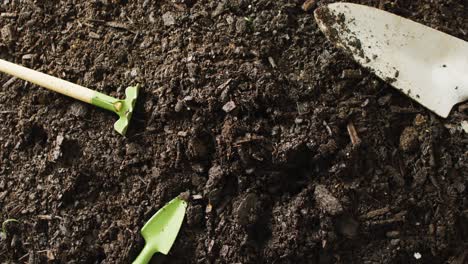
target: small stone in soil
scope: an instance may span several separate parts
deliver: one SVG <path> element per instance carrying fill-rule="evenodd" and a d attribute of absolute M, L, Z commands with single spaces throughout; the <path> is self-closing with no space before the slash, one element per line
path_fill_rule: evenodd
<path fill-rule="evenodd" d="M 419 252 L 415 252 L 414 254 L 414 258 L 418 260 L 422 258 L 422 256 Z"/>
<path fill-rule="evenodd" d="M 170 26 L 175 24 L 175 20 L 172 13 L 171 12 L 167 12 L 165 13 L 164 13 L 162 17 L 163 21 L 163 24 L 166 26 Z"/>
<path fill-rule="evenodd" d="M 315 198 L 316 201 L 320 209 L 330 214 L 331 215 L 337 215 L 343 212 L 343 208 L 341 204 L 338 199 L 333 196 L 327 189 L 324 185 L 317 185 L 314 192 Z"/>
<path fill-rule="evenodd" d="M 176 112 L 180 112 L 182 111 L 184 107 L 184 103 L 183 100 L 181 100 L 177 102 L 174 108 L 174 109 Z"/>
<path fill-rule="evenodd" d="M 418 134 L 417 130 L 413 127 L 409 126 L 411 127 L 406 127 L 403 131 L 400 137 L 400 147 L 402 151 L 409 152 L 415 150 L 418 144 Z"/>
<path fill-rule="evenodd" d="M 203 199 L 203 196 L 200 194 L 196 194 L 192 196 L 193 201 L 194 200 L 198 200 Z"/>
<path fill-rule="evenodd" d="M 211 16 L 214 18 L 218 16 L 224 12 L 226 4 L 226 1 L 220 1 L 216 8 L 212 13 Z"/>
<path fill-rule="evenodd" d="M 228 113 L 235 109 L 236 107 L 235 103 L 232 101 L 230 101 L 226 103 L 222 108 L 226 113 Z"/>
<path fill-rule="evenodd" d="M 390 242 L 391 245 L 396 246 L 400 243 L 400 239 L 392 239 Z"/>

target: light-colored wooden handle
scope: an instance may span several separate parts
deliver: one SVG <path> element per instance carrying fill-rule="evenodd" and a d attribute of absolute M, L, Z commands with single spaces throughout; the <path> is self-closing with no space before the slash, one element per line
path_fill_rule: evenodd
<path fill-rule="evenodd" d="M 71 97 L 88 103 L 92 103 L 92 98 L 94 97 L 95 91 L 85 87 L 60 79 L 37 71 L 0 59 L 0 71 L 6 73 L 48 89 Z"/>

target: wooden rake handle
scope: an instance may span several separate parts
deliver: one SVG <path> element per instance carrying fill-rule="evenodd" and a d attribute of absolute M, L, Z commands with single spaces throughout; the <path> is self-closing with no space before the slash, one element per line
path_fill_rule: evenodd
<path fill-rule="evenodd" d="M 92 103 L 92 101 L 95 91 L 85 87 L 60 79 L 25 67 L 0 59 L 0 71 L 11 75 L 35 84 L 45 88 L 62 94 L 76 99 L 88 103 Z"/>

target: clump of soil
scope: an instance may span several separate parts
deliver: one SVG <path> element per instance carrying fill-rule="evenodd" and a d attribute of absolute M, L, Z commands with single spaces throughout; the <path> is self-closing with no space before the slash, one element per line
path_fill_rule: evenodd
<path fill-rule="evenodd" d="M 0 3 L 0 57 L 92 88 L 117 97 L 122 96 L 125 87 L 139 83 L 144 86 L 126 139 L 118 135 L 111 129 L 115 118 L 112 114 L 2 74 L 0 80 L 0 219 L 17 218 L 20 223 L 9 223 L 6 237 L 0 243 L 0 263 L 130 263 L 144 246 L 138 230 L 165 203 L 182 192 L 189 191 L 191 200 L 182 229 L 169 255 L 154 257 L 156 263 L 441 263 L 461 264 L 467 261 L 468 224 L 467 173 L 467 136 L 458 126 L 467 118 L 466 105 L 457 106 L 446 120 L 439 118 L 360 67 L 326 40 L 313 19 L 312 9 L 306 12 L 300 8 L 305 1 L 225 0 L 124 1 L 120 0 L 78 1 L 12 1 Z M 430 0 L 374 1 L 363 0 L 354 2 L 380 7 L 468 41 L 468 4 L 463 1 Z M 316 1 L 320 6 L 334 1 Z M 360 72 L 351 78 L 345 73 Z"/>

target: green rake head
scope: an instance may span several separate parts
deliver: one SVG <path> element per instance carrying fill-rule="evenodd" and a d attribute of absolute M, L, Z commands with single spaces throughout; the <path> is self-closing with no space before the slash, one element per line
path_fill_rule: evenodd
<path fill-rule="evenodd" d="M 126 98 L 122 100 L 117 99 L 98 92 L 95 93 L 92 99 L 92 104 L 98 106 L 107 110 L 115 112 L 119 117 L 118 121 L 116 121 L 114 125 L 114 129 L 120 134 L 125 136 L 128 127 L 133 114 L 134 108 L 138 95 L 139 85 L 131 86 L 125 89 Z"/>

